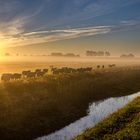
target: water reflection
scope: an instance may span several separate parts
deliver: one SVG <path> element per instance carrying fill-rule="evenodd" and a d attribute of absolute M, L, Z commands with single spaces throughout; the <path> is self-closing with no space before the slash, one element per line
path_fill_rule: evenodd
<path fill-rule="evenodd" d="M 80 134 L 88 128 L 92 127 L 96 124 L 102 120 L 110 114 L 116 111 L 120 108 L 121 108 L 125 105 L 131 101 L 135 98 L 139 96 L 140 96 L 140 92 L 137 93 L 132 95 L 121 97 L 111 98 L 101 101 L 92 103 L 87 111 L 87 116 L 84 117 L 69 125 L 58 131 L 47 136 L 45 136 L 35 139 L 38 140 L 70 140 L 74 137 Z"/>

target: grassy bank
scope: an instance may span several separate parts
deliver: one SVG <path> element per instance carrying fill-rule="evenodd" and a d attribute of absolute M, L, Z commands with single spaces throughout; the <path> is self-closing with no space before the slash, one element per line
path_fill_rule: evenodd
<path fill-rule="evenodd" d="M 93 128 L 87 130 L 81 135 L 75 138 L 74 140 L 139 140 L 140 138 L 140 101 L 140 97 L 139 97 L 134 100 L 134 101 L 127 105 L 123 108 L 114 113 L 104 120 L 98 124 Z"/>
<path fill-rule="evenodd" d="M 119 96 L 131 94 L 140 91 L 140 70 L 134 70 L 132 69 L 124 70 L 117 68 L 115 70 L 105 71 L 93 73 L 81 73 L 61 75 L 52 75 L 44 77 L 45 78 L 15 81 L 7 83 L 1 83 L 0 86 L 0 140 L 31 140 L 40 136 L 46 135 L 59 129 L 82 117 L 86 115 L 86 111 L 88 107 L 89 103 L 106 98 L 112 96 Z"/>

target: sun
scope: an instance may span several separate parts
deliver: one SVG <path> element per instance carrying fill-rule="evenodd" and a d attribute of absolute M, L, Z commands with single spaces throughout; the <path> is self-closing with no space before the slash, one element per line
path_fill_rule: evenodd
<path fill-rule="evenodd" d="M 0 52 L 2 48 L 3 49 L 9 47 L 10 43 L 11 45 L 12 43 L 10 39 L 1 39 L 0 37 Z"/>
<path fill-rule="evenodd" d="M 5 47 L 6 44 L 2 41 L 0 41 L 0 49 Z"/>
<path fill-rule="evenodd" d="M 5 49 L 7 45 L 6 41 L 0 39 L 0 55 L 4 54 L 4 49 Z"/>
<path fill-rule="evenodd" d="M 0 34 L 0 49 L 1 49 L 5 47 L 6 47 L 6 46 L 9 41 L 10 40 L 6 39 L 4 35 Z"/>

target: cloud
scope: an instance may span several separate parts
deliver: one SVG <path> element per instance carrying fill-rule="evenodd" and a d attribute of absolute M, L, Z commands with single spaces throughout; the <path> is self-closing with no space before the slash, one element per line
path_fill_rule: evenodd
<path fill-rule="evenodd" d="M 104 34 L 110 32 L 110 28 L 112 27 L 106 26 L 96 26 L 98 27 L 93 27 L 79 28 L 69 29 L 57 30 L 53 30 L 41 31 L 31 32 L 20 35 L 21 36 L 14 39 L 17 40 L 13 43 L 17 46 L 18 45 L 29 45 L 39 43 L 53 42 L 56 41 L 70 39 L 78 38 L 88 36 L 92 36 L 100 34 Z"/>
<path fill-rule="evenodd" d="M 21 33 L 25 31 L 26 33 L 26 28 L 25 28 L 27 24 L 32 24 L 32 18 L 33 18 L 39 14 L 43 9 L 46 2 L 47 1 L 41 0 L 38 5 L 32 4 L 33 2 L 30 4 L 22 2 L 24 1 L 14 0 L 6 0 L 4 1 L 0 1 L 0 30 L 1 34 L 14 35 Z"/>
<path fill-rule="evenodd" d="M 44 22 L 46 18 L 46 20 L 47 24 L 45 24 L 39 29 L 42 29 L 50 27 L 65 27 L 69 25 L 70 26 L 77 27 L 74 25 L 77 25 L 78 26 L 87 21 L 91 21 L 98 17 L 100 17 L 105 18 L 102 16 L 115 12 L 113 11 L 117 11 L 130 5 L 132 5 L 140 1 L 138 0 L 132 0 L 134 1 L 128 0 L 116 0 L 118 1 L 110 0 L 106 1 L 100 0 L 94 0 L 96 1 L 88 0 L 65 0 L 57 1 L 59 0 L 54 0 L 49 2 L 48 2 L 45 9 L 48 9 L 46 10 L 42 11 L 46 13 L 46 15 L 45 19 L 43 19 Z"/>
<path fill-rule="evenodd" d="M 105 26 L 96 26 L 92 27 L 76 28 L 63 29 L 55 30 L 42 30 L 30 32 L 22 32 L 22 30 L 11 29 L 11 33 L 10 31 L 9 34 L 5 35 L 0 34 L 0 39 L 2 39 L 6 41 L 9 41 L 11 47 L 12 46 L 25 46 L 29 45 L 45 43 L 57 41 L 71 39 L 79 38 L 84 37 L 90 36 L 101 35 L 114 32 L 128 31 L 129 30 L 138 29 L 140 28 L 140 24 L 136 22 L 128 21 L 121 21 L 123 22 L 119 25 Z"/>
<path fill-rule="evenodd" d="M 127 25 L 135 25 L 136 23 L 136 21 L 132 20 L 125 20 L 121 21 L 122 24 Z"/>
<path fill-rule="evenodd" d="M 89 21 L 94 20 L 95 17 L 101 17 L 104 19 L 104 16 L 109 13 L 116 11 L 120 8 L 124 8 L 126 6 L 139 2 L 139 0 L 120 0 L 116 1 L 112 0 L 105 1 L 101 0 L 94 0 L 96 1 L 88 0 L 42 0 L 38 1 L 30 0 L 32 1 L 23 0 L 19 1 L 19 0 L 5 0 L 0 2 L 0 41 L 10 42 L 8 46 L 15 46 L 28 45 L 32 44 L 50 42 L 69 39 L 98 35 L 119 31 L 125 30 L 129 30 L 130 27 L 136 27 L 136 23 L 133 22 L 133 20 L 125 20 L 121 19 L 120 25 L 110 26 L 112 24 L 106 24 L 99 18 L 99 22 L 103 24 L 100 25 L 109 25 L 107 26 L 97 26 L 91 25 L 93 24 L 88 25 Z M 86 27 L 82 27 L 84 23 Z M 69 26 L 71 28 L 65 28 Z M 87 20 L 88 22 L 83 22 Z"/>
<path fill-rule="evenodd" d="M 69 26 L 73 28 L 76 27 L 80 27 L 82 23 L 83 24 L 87 24 L 86 20 L 90 21 L 97 17 L 106 15 L 107 14 L 114 12 L 112 11 L 117 11 L 119 8 L 127 6 L 135 3 L 139 1 L 140 0 L 116 0 L 118 1 L 110 0 L 106 1 L 100 0 L 94 0 L 96 1 L 88 0 L 41 0 L 37 1 L 31 0 L 30 1 L 26 0 L 20 0 L 22 1 L 16 0 L 3 0 L 5 1 L 0 1 L 0 30 L 5 28 L 13 30 L 13 28 L 27 32 L 27 31 L 42 30 L 50 29 L 54 28 L 58 29 L 61 27 L 63 28 Z M 6 28 L 12 25 L 12 29 Z M 17 24 L 18 21 L 18 26 Z"/>

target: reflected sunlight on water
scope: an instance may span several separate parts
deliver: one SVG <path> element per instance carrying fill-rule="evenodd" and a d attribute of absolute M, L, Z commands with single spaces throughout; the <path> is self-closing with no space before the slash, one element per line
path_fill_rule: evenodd
<path fill-rule="evenodd" d="M 88 111 L 87 112 L 87 116 L 84 117 L 69 125 L 58 131 L 47 136 L 42 137 L 40 138 L 35 139 L 37 140 L 71 140 L 71 139 L 85 131 L 86 129 L 94 126 L 99 122 L 109 115 L 110 114 L 116 111 L 121 108 L 125 105 L 131 101 L 135 98 L 139 96 L 140 96 L 140 92 L 138 92 L 138 93 L 127 96 L 121 97 L 111 98 L 101 101 L 92 103 L 89 107 Z"/>

